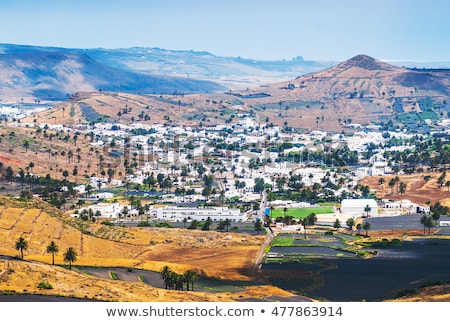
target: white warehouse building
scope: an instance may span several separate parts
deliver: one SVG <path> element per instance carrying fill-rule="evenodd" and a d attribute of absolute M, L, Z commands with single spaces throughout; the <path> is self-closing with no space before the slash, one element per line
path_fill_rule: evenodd
<path fill-rule="evenodd" d="M 219 221 L 228 219 L 234 222 L 239 222 L 244 221 L 246 217 L 245 214 L 242 214 L 239 209 L 230 209 L 226 207 L 186 207 L 166 206 L 165 208 L 156 208 L 156 215 L 157 219 L 164 220 L 172 220 L 181 221 L 185 218 L 189 220 L 205 221 L 209 217 L 214 221 Z"/>
<path fill-rule="evenodd" d="M 367 213 L 371 217 L 378 216 L 378 206 L 377 202 L 373 199 L 344 199 L 341 203 L 341 213 L 351 216 L 354 218 L 362 216 L 367 216 Z M 364 210 L 367 206 L 371 209 L 367 212 Z"/>

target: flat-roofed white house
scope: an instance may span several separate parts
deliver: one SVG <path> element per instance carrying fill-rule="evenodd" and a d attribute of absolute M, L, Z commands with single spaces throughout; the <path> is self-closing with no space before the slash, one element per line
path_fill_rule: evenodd
<path fill-rule="evenodd" d="M 378 216 L 378 206 L 377 202 L 373 199 L 344 199 L 341 203 L 341 207 L 340 209 L 341 213 L 345 214 L 350 215 L 355 218 L 357 217 L 370 215 L 368 216 L 373 217 Z M 365 210 L 367 206 L 371 209 L 368 211 Z"/>
<path fill-rule="evenodd" d="M 98 210 L 101 214 L 100 218 L 118 218 L 123 208 L 123 206 L 118 203 L 99 203 L 97 204 L 87 206 L 89 207 L 79 209 L 77 213 L 81 213 L 85 208 L 87 210 L 91 209 L 95 214 Z M 78 218 L 80 214 L 73 214 L 72 217 Z"/>
<path fill-rule="evenodd" d="M 168 206 L 156 209 L 156 215 L 157 219 L 164 220 L 170 220 L 181 221 L 185 218 L 189 220 L 205 221 L 209 217 L 214 221 L 224 220 L 228 219 L 234 222 L 240 222 L 245 220 L 246 218 L 245 214 L 242 214 L 239 209 L 232 209 L 225 207 L 185 207 Z"/>

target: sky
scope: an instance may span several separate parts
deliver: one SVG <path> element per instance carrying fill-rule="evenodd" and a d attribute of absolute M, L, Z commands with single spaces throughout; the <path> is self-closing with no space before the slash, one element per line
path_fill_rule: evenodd
<path fill-rule="evenodd" d="M 272 60 L 291 59 L 300 55 L 306 60 L 344 61 L 358 54 L 365 54 L 380 60 L 437 62 L 450 61 L 450 0 L 243 0 L 47 0 L 43 1 L 29 0 L 0 0 L 0 43 L 19 44 L 73 48 L 109 48 L 154 47 L 173 50 L 206 51 L 218 56 L 240 57 L 258 60 Z"/>

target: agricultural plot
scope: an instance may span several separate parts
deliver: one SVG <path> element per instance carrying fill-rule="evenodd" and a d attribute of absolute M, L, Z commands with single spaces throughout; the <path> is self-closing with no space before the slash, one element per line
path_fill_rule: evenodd
<path fill-rule="evenodd" d="M 307 208 L 287 208 L 285 212 L 283 208 L 276 208 L 271 211 L 271 215 L 273 219 L 274 218 L 286 216 L 291 216 L 295 218 L 296 219 L 302 219 L 313 213 L 317 215 L 324 214 L 329 214 L 333 213 L 333 208 L 331 207 L 309 207 Z"/>
<path fill-rule="evenodd" d="M 358 237 L 353 236 L 345 238 L 341 238 L 340 235 L 326 235 L 319 233 L 308 234 L 306 240 L 303 234 L 279 234 L 272 243 L 270 250 L 271 256 L 267 256 L 265 260 L 265 264 L 268 264 L 276 262 L 302 262 L 309 261 L 313 258 L 344 257 L 355 257 L 358 253 L 358 246 L 349 244 L 349 242 L 357 239 Z"/>

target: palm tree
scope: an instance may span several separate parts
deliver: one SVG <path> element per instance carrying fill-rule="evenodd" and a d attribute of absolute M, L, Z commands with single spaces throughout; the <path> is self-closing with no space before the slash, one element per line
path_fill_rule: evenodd
<path fill-rule="evenodd" d="M 165 289 L 168 289 L 169 283 L 169 277 L 171 276 L 172 270 L 168 267 L 170 266 L 165 265 L 160 272 L 162 278 L 163 278 L 165 285 Z"/>
<path fill-rule="evenodd" d="M 371 212 L 371 207 L 368 205 L 366 205 L 364 209 L 364 211 L 366 212 L 366 216 L 368 219 L 369 215 L 370 210 Z"/>
<path fill-rule="evenodd" d="M 21 258 L 23 261 L 24 254 L 23 256 L 23 251 L 28 249 L 28 244 L 26 240 L 22 237 L 20 237 L 16 243 L 15 245 L 15 249 L 20 251 L 21 253 Z"/>
<path fill-rule="evenodd" d="M 424 216 L 421 217 L 420 222 L 424 227 L 424 235 L 427 227 L 428 229 L 428 234 L 430 234 L 430 228 L 434 226 L 434 222 L 432 217 L 424 215 Z"/>
<path fill-rule="evenodd" d="M 63 255 L 64 257 L 64 262 L 69 262 L 69 268 L 71 271 L 71 264 L 77 260 L 77 254 L 74 248 L 73 247 L 69 247 Z"/>
<path fill-rule="evenodd" d="M 301 225 L 303 226 L 304 232 L 304 236 L 305 240 L 307 238 L 306 235 L 306 227 L 308 224 L 308 220 L 306 216 L 305 218 L 301 219 Z"/>
<path fill-rule="evenodd" d="M 362 227 L 366 232 L 366 238 L 368 235 L 368 231 L 369 231 L 371 226 L 369 222 L 364 222 L 362 226 Z"/>
<path fill-rule="evenodd" d="M 259 232 L 263 230 L 263 228 L 262 221 L 260 220 L 256 220 L 254 226 L 255 231 L 256 229 L 258 236 L 259 234 Z"/>
<path fill-rule="evenodd" d="M 193 292 L 194 288 L 194 281 L 198 279 L 198 277 L 199 277 L 197 273 L 191 270 L 185 271 L 184 278 L 186 282 L 186 290 L 189 291 L 189 282 L 191 285 L 191 289 Z"/>
<path fill-rule="evenodd" d="M 226 218 L 224 222 L 225 227 L 227 232 L 228 232 L 231 225 L 231 220 L 228 218 Z"/>
<path fill-rule="evenodd" d="M 426 223 L 427 217 L 428 216 L 424 215 L 420 218 L 420 222 L 424 227 L 424 234 L 425 236 Z"/>
<path fill-rule="evenodd" d="M 432 217 L 427 217 L 425 224 L 428 229 L 428 233 L 430 236 L 430 232 L 431 226 L 432 228 L 435 224 L 435 223 Z"/>
<path fill-rule="evenodd" d="M 49 245 L 47 246 L 46 251 L 47 253 L 51 253 L 52 255 L 52 265 L 54 265 L 54 256 L 59 250 L 59 248 L 54 241 L 51 241 Z"/>

